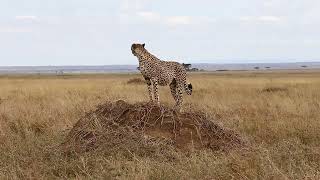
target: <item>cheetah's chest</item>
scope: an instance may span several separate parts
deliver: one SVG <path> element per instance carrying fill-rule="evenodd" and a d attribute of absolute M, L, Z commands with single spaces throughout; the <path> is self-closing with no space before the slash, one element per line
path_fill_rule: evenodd
<path fill-rule="evenodd" d="M 148 69 L 149 69 L 151 68 L 147 68 L 149 67 L 143 63 L 140 63 L 139 65 L 140 71 L 144 77 L 152 78 L 150 77 L 150 73 L 148 73 Z"/>

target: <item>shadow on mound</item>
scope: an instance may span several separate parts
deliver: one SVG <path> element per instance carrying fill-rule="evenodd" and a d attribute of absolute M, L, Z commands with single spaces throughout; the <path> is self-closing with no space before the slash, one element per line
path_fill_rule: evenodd
<path fill-rule="evenodd" d="M 216 151 L 228 151 L 235 148 L 241 148 L 245 146 L 245 141 L 236 133 L 221 126 L 210 120 L 208 116 L 202 112 L 192 112 L 176 113 L 170 108 L 164 106 L 160 107 L 150 103 L 145 103 L 129 104 L 121 100 L 116 102 L 107 102 L 99 106 L 93 111 L 88 113 L 76 123 L 67 136 L 66 141 L 62 144 L 62 148 L 67 152 L 84 152 L 94 150 L 103 150 L 109 152 L 116 152 L 123 151 L 146 156 L 165 153 L 169 151 L 175 151 L 189 152 L 194 150 L 209 149 Z"/>

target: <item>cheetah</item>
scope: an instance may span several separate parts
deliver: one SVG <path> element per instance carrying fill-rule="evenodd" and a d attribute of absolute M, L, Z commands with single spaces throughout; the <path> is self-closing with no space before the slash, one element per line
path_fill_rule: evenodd
<path fill-rule="evenodd" d="M 171 93 L 176 103 L 175 108 L 178 111 L 180 111 L 183 101 L 183 90 L 189 95 L 193 94 L 192 93 L 192 84 L 187 84 L 187 79 L 186 75 L 187 75 L 186 71 L 183 65 L 177 62 L 169 61 L 162 61 L 152 54 L 148 52 L 145 48 L 145 44 L 132 44 L 131 48 L 132 54 L 138 58 L 139 64 L 139 69 L 143 76 L 146 81 L 148 89 L 150 101 L 154 103 L 154 99 L 159 106 L 160 102 L 158 89 L 158 85 L 165 86 L 170 85 Z"/>

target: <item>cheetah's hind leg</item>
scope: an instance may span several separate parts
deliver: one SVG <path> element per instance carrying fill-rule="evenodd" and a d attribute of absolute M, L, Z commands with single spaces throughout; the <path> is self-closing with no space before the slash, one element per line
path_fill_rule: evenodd
<path fill-rule="evenodd" d="M 183 86 L 183 84 L 181 84 L 177 83 L 176 92 L 176 97 L 177 95 L 175 110 L 178 112 L 180 112 L 182 107 L 183 101 L 183 89 L 184 91 Z"/>
<path fill-rule="evenodd" d="M 176 103 L 177 103 L 178 99 L 177 90 L 177 83 L 175 79 L 174 78 L 170 85 L 170 87 L 171 93 Z"/>

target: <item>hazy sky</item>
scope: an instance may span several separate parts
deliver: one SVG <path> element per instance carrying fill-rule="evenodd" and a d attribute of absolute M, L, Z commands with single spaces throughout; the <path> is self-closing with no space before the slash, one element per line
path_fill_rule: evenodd
<path fill-rule="evenodd" d="M 320 0 L 196 0 L 42 0 L 1 0 L 0 7 L 0 65 L 93 65 L 116 64 L 137 64 L 136 58 L 132 56 L 130 49 L 131 43 L 136 42 L 146 43 L 146 48 L 163 59 L 176 60 L 182 62 L 236 63 L 241 62 L 320 61 Z"/>

